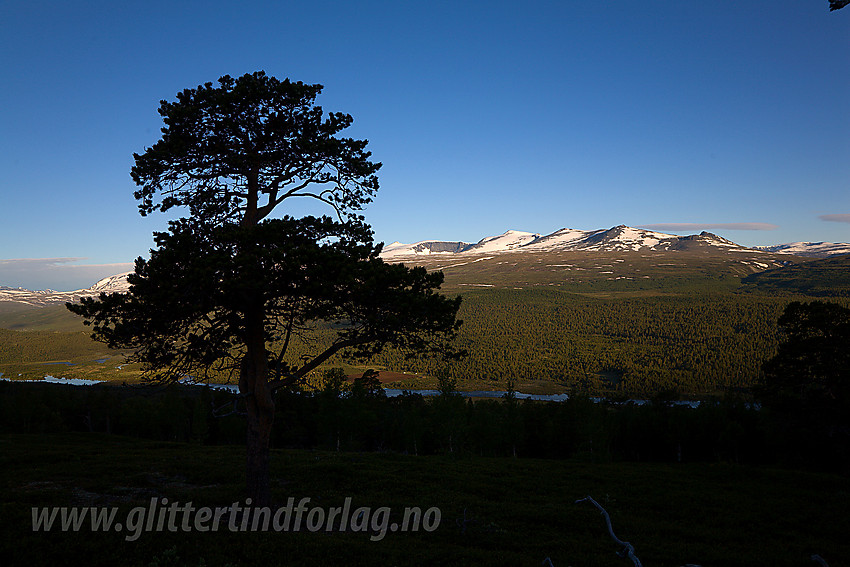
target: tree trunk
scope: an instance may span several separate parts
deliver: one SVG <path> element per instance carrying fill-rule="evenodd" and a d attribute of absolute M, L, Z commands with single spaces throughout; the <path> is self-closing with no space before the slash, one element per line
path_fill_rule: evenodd
<path fill-rule="evenodd" d="M 246 475 L 247 497 L 251 498 L 253 506 L 271 506 L 269 470 L 269 457 L 270 439 L 275 410 L 274 402 L 268 383 L 268 361 L 264 338 L 261 313 L 258 318 L 256 312 L 246 316 L 246 341 L 247 351 L 241 363 L 240 380 L 240 392 L 246 394 L 247 418 L 247 450 Z"/>
<path fill-rule="evenodd" d="M 253 506 L 271 506 L 269 469 L 270 449 L 270 437 L 274 415 L 273 401 L 270 409 L 261 406 L 262 402 L 257 399 L 260 395 L 258 393 L 248 397 L 247 436 L 246 444 L 247 448 L 246 477 L 247 495 L 252 501 Z"/>

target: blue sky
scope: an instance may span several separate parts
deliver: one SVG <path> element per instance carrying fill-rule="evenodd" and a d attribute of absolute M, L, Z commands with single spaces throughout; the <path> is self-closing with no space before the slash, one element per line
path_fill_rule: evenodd
<path fill-rule="evenodd" d="M 375 158 L 383 163 L 380 192 L 365 213 L 379 240 L 411 242 L 428 238 L 473 241 L 511 229 L 548 233 L 563 227 L 586 229 L 690 223 L 679 234 L 708 229 L 747 246 L 795 241 L 850 241 L 850 8 L 830 13 L 827 1 L 755 1 L 457 2 L 50 2 L 6 0 L 0 8 L 0 285 L 61 289 L 86 287 L 101 275 L 114 273 L 150 248 L 152 231 L 164 228 L 165 218 L 138 216 L 129 174 L 133 154 L 156 142 L 162 124 L 156 111 L 161 99 L 173 100 L 177 92 L 228 74 L 235 76 L 261 69 L 277 77 L 325 85 L 318 101 L 326 110 L 347 112 L 356 119 L 348 135 L 368 139 Z M 290 213 L 320 212 L 301 202 Z"/>

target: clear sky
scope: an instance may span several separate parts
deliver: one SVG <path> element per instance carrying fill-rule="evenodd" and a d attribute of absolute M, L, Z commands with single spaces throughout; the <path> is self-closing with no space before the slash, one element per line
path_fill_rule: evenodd
<path fill-rule="evenodd" d="M 747 246 L 798 241 L 850 242 L 850 7 L 830 13 L 827 0 L 597 1 L 509 2 L 415 1 L 206 2 L 56 2 L 5 0 L 0 9 L 0 285 L 61 289 L 86 287 L 99 277 L 127 270 L 135 257 L 149 253 L 152 231 L 164 228 L 165 218 L 138 216 L 129 172 L 133 155 L 159 139 L 158 101 L 219 77 L 263 70 L 272 76 L 325 85 L 318 101 L 326 110 L 350 113 L 356 120 L 348 135 L 369 139 L 374 158 L 382 163 L 380 192 L 365 213 L 379 240 L 408 242 L 429 239 L 474 241 L 512 229 L 548 233 L 560 228 L 599 229 L 617 225 L 648 226 L 681 234 L 707 229 Z M 293 214 L 316 211 L 306 207 L 289 210 Z"/>

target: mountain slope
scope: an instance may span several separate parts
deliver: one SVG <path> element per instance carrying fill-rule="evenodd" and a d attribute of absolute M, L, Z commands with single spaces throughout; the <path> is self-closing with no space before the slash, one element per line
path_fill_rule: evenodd
<path fill-rule="evenodd" d="M 83 318 L 70 312 L 64 305 L 56 304 L 41 306 L 32 306 L 20 304 L 9 304 L 10 309 L 0 311 L 0 328 L 23 331 L 47 331 L 62 332 L 83 331 L 90 333 L 91 329 L 83 325 Z"/>

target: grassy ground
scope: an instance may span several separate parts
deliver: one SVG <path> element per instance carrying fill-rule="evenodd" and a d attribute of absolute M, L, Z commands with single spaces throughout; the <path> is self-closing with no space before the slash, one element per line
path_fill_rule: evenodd
<path fill-rule="evenodd" d="M 200 506 L 223 507 L 242 500 L 243 448 L 171 444 L 95 434 L 0 435 L 0 502 L 0 553 L 4 565 L 86 564 L 91 565 L 539 565 L 549 556 L 555 566 L 628 565 L 607 534 L 603 517 L 590 504 L 574 502 L 590 494 L 609 510 L 616 535 L 632 543 L 644 565 L 809 565 L 811 553 L 819 553 L 834 566 L 850 555 L 850 494 L 846 477 L 728 465 L 692 465 L 622 464 L 453 456 L 419 457 L 402 455 L 275 451 L 272 457 L 273 496 L 280 505 L 289 497 L 311 497 L 310 506 L 337 507 L 349 496 L 354 506 L 391 507 L 390 520 L 398 522 L 405 507 L 440 508 L 442 521 L 434 532 L 392 533 L 375 542 L 369 533 L 231 532 L 224 526 L 217 532 L 142 533 L 137 541 L 125 541 L 125 532 L 94 533 L 88 528 L 76 533 L 32 532 L 32 506 L 118 506 L 121 519 L 135 506 L 148 507 L 152 497 Z"/>

